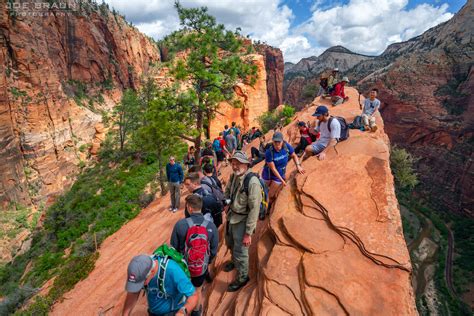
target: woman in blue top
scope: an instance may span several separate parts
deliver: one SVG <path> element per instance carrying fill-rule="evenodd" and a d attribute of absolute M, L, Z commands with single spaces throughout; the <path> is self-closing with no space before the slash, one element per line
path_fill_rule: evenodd
<path fill-rule="evenodd" d="M 298 171 L 302 174 L 304 173 L 304 169 L 302 167 L 298 157 L 294 151 L 294 148 L 289 144 L 283 140 L 283 136 L 281 132 L 275 132 L 272 138 L 272 145 L 265 151 L 265 159 L 266 163 L 263 169 L 262 177 L 265 181 L 269 189 L 269 199 L 272 203 L 282 184 L 286 186 L 287 184 L 285 180 L 286 168 L 290 158 L 291 157 L 295 163 Z"/>

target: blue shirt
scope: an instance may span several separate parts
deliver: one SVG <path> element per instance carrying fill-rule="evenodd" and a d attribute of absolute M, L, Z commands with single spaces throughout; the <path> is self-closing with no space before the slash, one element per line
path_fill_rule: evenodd
<path fill-rule="evenodd" d="M 170 312 L 179 310 L 184 305 L 186 298 L 191 296 L 195 293 L 195 289 L 190 280 L 176 262 L 169 260 L 168 263 L 165 276 L 165 288 L 167 295 L 167 299 L 159 292 L 157 283 L 158 271 L 153 279 L 151 279 L 148 285 L 147 296 L 149 310 L 155 314 L 165 314 Z"/>
<path fill-rule="evenodd" d="M 265 153 L 265 158 L 266 164 L 273 161 L 277 170 L 282 178 L 285 179 L 286 169 L 287 163 L 288 165 L 289 158 L 294 152 L 294 148 L 289 144 L 285 142 L 286 146 L 287 146 L 288 152 L 284 149 L 285 144 L 280 151 L 276 151 L 273 147 L 273 145 L 268 148 Z M 280 179 L 275 175 L 273 173 L 270 169 L 267 164 L 263 167 L 262 178 L 265 180 L 271 180 L 280 182 Z M 272 150 L 273 152 L 273 160 L 272 157 Z"/>
<path fill-rule="evenodd" d="M 182 183 L 184 178 L 184 176 L 182 168 L 180 164 L 178 163 L 173 164 L 175 165 L 171 165 L 169 162 L 166 166 L 166 170 L 167 178 L 168 182 L 177 183 Z"/>

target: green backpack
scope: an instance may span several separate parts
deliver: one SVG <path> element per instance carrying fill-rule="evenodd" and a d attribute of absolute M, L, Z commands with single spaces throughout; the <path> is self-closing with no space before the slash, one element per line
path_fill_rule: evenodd
<path fill-rule="evenodd" d="M 186 262 L 183 255 L 179 252 L 173 247 L 165 243 L 164 243 L 156 249 L 153 253 L 154 257 L 155 256 L 166 258 L 167 257 L 171 259 L 176 262 L 187 276 L 189 279 L 190 277 L 190 273 Z"/>

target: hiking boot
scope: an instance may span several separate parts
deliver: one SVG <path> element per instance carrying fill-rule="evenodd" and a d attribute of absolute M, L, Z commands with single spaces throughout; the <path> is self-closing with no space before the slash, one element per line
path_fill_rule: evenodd
<path fill-rule="evenodd" d="M 191 311 L 192 312 L 188 315 L 193 316 L 201 316 L 202 312 L 202 306 L 201 304 L 199 310 L 195 310 Z"/>
<path fill-rule="evenodd" d="M 377 126 L 373 126 L 371 129 L 371 132 L 376 132 L 378 128 Z"/>
<path fill-rule="evenodd" d="M 237 280 L 231 283 L 228 287 L 227 291 L 229 292 L 233 292 L 237 291 L 246 285 L 249 281 L 250 280 L 248 276 L 243 280 L 241 281 Z"/>
<path fill-rule="evenodd" d="M 229 272 L 235 269 L 235 266 L 233 262 L 231 261 L 227 262 L 224 266 L 223 271 L 225 272 Z"/>

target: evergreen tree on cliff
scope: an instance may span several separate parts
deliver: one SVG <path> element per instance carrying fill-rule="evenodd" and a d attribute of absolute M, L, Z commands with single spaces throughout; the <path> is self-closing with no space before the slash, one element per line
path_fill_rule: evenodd
<path fill-rule="evenodd" d="M 227 101 L 239 107 L 238 101 L 235 100 L 234 87 L 239 81 L 253 86 L 257 78 L 257 67 L 252 62 L 251 52 L 252 48 L 251 44 L 245 45 L 244 39 L 240 34 L 238 29 L 234 32 L 225 29 L 224 25 L 216 23 L 215 18 L 207 13 L 207 7 L 184 9 L 179 2 L 175 2 L 175 7 L 179 15 L 182 28 L 163 39 L 172 54 L 183 50 L 186 54 L 186 58 L 177 60 L 172 67 L 172 74 L 193 97 L 191 114 L 187 117 L 190 128 L 181 138 L 192 141 L 199 152 L 203 131 L 209 136 L 209 123 L 218 110 L 219 101 Z"/>

